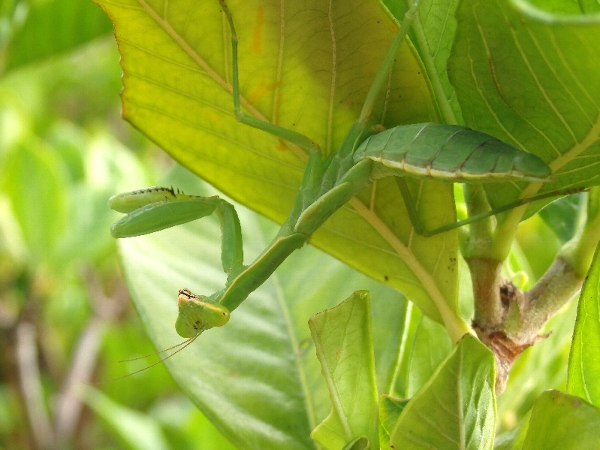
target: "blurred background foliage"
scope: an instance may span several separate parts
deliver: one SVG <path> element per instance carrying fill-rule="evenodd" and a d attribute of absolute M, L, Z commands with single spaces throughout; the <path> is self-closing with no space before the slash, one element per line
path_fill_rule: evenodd
<path fill-rule="evenodd" d="M 118 361 L 155 352 L 130 302 L 119 270 L 116 245 L 108 230 L 116 215 L 105 206 L 108 198 L 116 192 L 157 184 L 168 178 L 175 165 L 167 156 L 120 118 L 120 76 L 119 57 L 108 18 L 89 0 L 1 0 L 0 5 L 0 448 L 13 449 L 93 449 L 233 448 L 178 389 L 162 364 L 122 380 L 110 381 L 145 367 L 157 359 L 122 363 Z M 546 326 L 554 331 L 545 343 L 526 351 L 515 366 L 505 394 L 498 400 L 500 430 L 512 429 L 527 412 L 538 394 L 548 388 L 565 388 L 566 362 L 575 311 L 573 302 Z M 522 227 L 509 262 L 507 275 L 521 274 L 523 288 L 549 266 L 562 239 L 541 218 L 533 218 Z M 434 325 L 423 320 L 413 346 L 411 369 L 418 368 L 419 345 L 432 347 L 448 337 Z M 411 379 L 420 376 L 418 370 L 411 370 Z M 469 292 L 461 292 L 461 299 L 469 299 Z"/>
<path fill-rule="evenodd" d="M 119 269 L 115 243 L 108 230 L 116 215 L 105 204 L 113 193 L 154 184 L 167 175 L 173 164 L 162 152 L 120 118 L 121 68 L 110 21 L 97 6 L 86 0 L 1 0 L 0 5 L 0 448 L 10 449 L 95 448 L 155 449 L 174 448 L 228 448 L 229 444 L 176 387 L 163 364 L 123 380 L 111 381 L 153 363 L 150 359 L 119 364 L 120 360 L 154 352 L 130 303 Z"/>

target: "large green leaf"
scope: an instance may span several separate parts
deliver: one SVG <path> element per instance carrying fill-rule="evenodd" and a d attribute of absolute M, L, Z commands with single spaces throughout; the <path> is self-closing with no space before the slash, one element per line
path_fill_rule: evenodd
<path fill-rule="evenodd" d="M 569 360 L 567 392 L 582 398 L 596 406 L 600 405 L 600 315 L 598 290 L 600 285 L 600 253 L 597 248 L 592 266 L 587 276 L 580 296 L 577 316 Z"/>
<path fill-rule="evenodd" d="M 409 400 L 401 400 L 385 395 L 381 395 L 379 404 L 380 412 L 379 420 L 380 418 L 379 439 L 381 448 L 389 448 L 390 440 L 390 431 L 393 430 L 398 420 L 401 413 L 409 402 Z"/>
<path fill-rule="evenodd" d="M 596 12 L 600 12 L 600 5 L 597 1 L 591 0 L 583 0 L 576 2 L 570 2 L 562 0 L 522 0 L 519 2 L 523 5 L 531 4 L 544 11 L 555 13 L 570 14 L 574 15 L 578 14 Z"/>
<path fill-rule="evenodd" d="M 1 181 L 1 188 L 9 200 L 11 208 L 20 228 L 23 239 L 27 247 L 29 262 L 40 265 L 54 263 L 53 258 L 57 249 L 57 244 L 66 224 L 66 213 L 68 204 L 66 176 L 59 156 L 51 151 L 43 142 L 33 137 L 21 145 L 17 146 L 5 155 L 3 165 L 0 169 Z"/>
<path fill-rule="evenodd" d="M 286 261 L 265 284 L 236 309 L 226 326 L 209 330 L 181 353 L 166 361 L 174 377 L 194 402 L 229 439 L 242 449 L 285 448 L 313 448 L 310 432 L 330 411 L 329 395 L 311 341 L 307 322 L 310 316 L 336 304 L 356 290 L 363 288 L 370 290 L 372 297 L 374 328 L 386 331 L 374 344 L 376 370 L 380 392 L 387 392 L 386 386 L 394 371 L 396 361 L 404 356 L 401 338 L 403 331 L 402 319 L 407 303 L 398 293 L 357 273 L 309 246 L 302 249 Z M 178 289 L 186 287 L 199 294 L 211 293 L 222 287 L 226 279 L 220 264 L 220 232 L 217 218 L 212 217 L 145 236 L 119 241 L 126 278 L 135 304 L 158 349 L 166 348 L 181 341 L 174 328 L 177 311 L 176 299 Z M 275 231 L 273 225 L 244 210 L 239 210 L 247 258 L 259 253 Z M 196 183 L 192 187 L 185 181 L 190 177 L 178 170 L 169 181 L 178 180 L 187 188 L 206 194 Z"/>
<path fill-rule="evenodd" d="M 126 449 L 133 450 L 167 450 L 169 446 L 160 425 L 150 417 L 121 405 L 120 405 L 98 391 L 90 387 L 86 387 L 82 395 L 83 399 L 88 406 L 105 421 L 107 425 L 121 441 Z"/>
<path fill-rule="evenodd" d="M 13 2 L 15 7 L 14 11 L 0 11 L 5 13 L 6 17 L 0 17 L 0 22 L 3 26 L 3 31 L 10 34 L 4 38 L 8 41 L 3 43 L 0 35 L 0 55 L 3 59 L 4 67 L 6 71 L 71 50 L 100 36 L 109 36 L 111 29 L 111 24 L 97 7 L 88 0 L 48 0 L 42 1 L 25 0 L 18 2 Z"/>
<path fill-rule="evenodd" d="M 451 50 L 458 24 L 455 15 L 460 0 L 421 0 L 418 12 L 413 25 L 410 35 L 424 66 L 443 122 L 451 124 L 463 124 L 462 113 L 454 89 L 449 80 L 447 63 L 451 55 Z M 402 2 L 391 0 L 383 0 L 388 9 L 401 22 L 407 9 L 407 2 Z"/>
<path fill-rule="evenodd" d="M 402 412 L 399 419 L 390 435 L 390 441 L 395 448 L 402 449 L 492 449 L 495 423 L 495 407 L 494 384 L 495 376 L 493 355 L 484 345 L 472 336 L 468 335 L 463 338 L 425 386 L 414 396 Z"/>
<path fill-rule="evenodd" d="M 229 30 L 216 0 L 169 2 L 138 0 L 109 1 L 97 0 L 114 22 L 124 70 L 123 115 L 127 119 L 187 167 L 236 200 L 281 223 L 290 209 L 305 166 L 306 153 L 281 139 L 237 123 L 232 112 L 230 44 Z M 397 28 L 386 12 L 375 0 L 324 3 L 314 0 L 309 2 L 243 1 L 228 1 L 240 40 L 240 81 L 243 109 L 256 117 L 305 134 L 319 144 L 326 155 L 336 151 L 353 121 L 357 119 L 368 89 Z M 314 235 L 311 242 L 369 275 L 403 291 L 431 318 L 441 322 L 439 307 L 447 310 L 450 317 L 456 309 L 456 233 L 430 238 L 415 237 L 394 180 L 383 180 L 339 211 Z M 437 119 L 422 68 L 407 45 L 403 46 L 397 58 L 390 81 L 375 108 L 374 121 L 387 126 Z M 412 190 L 427 227 L 454 221 L 451 185 L 430 182 L 412 183 Z"/>
<path fill-rule="evenodd" d="M 519 195 L 530 196 L 535 193 L 579 186 L 598 185 L 597 166 L 600 155 L 600 85 L 590 74 L 600 73 L 600 20 L 600 16 L 572 16 L 552 15 L 529 6 L 524 1 L 486 0 L 469 0 L 461 2 L 457 15 L 459 26 L 449 62 L 450 79 L 455 88 L 467 126 L 486 132 L 539 156 L 547 162 L 557 176 L 556 182 L 541 185 L 527 184 L 513 185 L 506 183 L 488 188 L 487 192 L 492 204 L 498 206 Z M 509 212 L 519 218 L 523 213 L 522 208 Z"/>
<path fill-rule="evenodd" d="M 415 395 L 431 377 L 442 362 L 445 360 L 452 350 L 452 343 L 444 329 L 438 324 L 422 316 L 415 331 L 410 354 L 410 366 L 407 370 L 409 380 L 407 397 L 411 397 Z"/>
<path fill-rule="evenodd" d="M 361 437 L 368 438 L 371 448 L 378 448 L 378 395 L 375 379 L 373 347 L 373 337 L 371 333 L 371 323 L 369 293 L 365 291 L 358 291 L 336 307 L 317 314 L 310 319 L 309 324 L 323 373 L 326 380 L 331 398 L 332 410 L 330 414 L 313 432 L 311 436 L 326 449 L 336 450 Z"/>
<path fill-rule="evenodd" d="M 541 395 L 535 404 L 532 412 L 527 435 L 522 450 L 542 450 L 553 448 L 587 450 L 594 450 L 598 448 L 598 432 L 600 425 L 600 410 L 584 401 L 580 398 L 556 391 L 547 391 Z"/>

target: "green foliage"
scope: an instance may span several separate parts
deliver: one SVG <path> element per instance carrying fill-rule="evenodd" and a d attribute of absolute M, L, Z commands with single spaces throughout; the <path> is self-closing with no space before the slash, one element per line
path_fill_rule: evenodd
<path fill-rule="evenodd" d="M 410 349 L 401 347 L 403 331 L 400 320 L 409 304 L 400 294 L 360 275 L 308 246 L 290 257 L 262 287 L 237 309 L 226 326 L 206 332 L 181 354 L 166 361 L 174 377 L 206 415 L 214 421 L 239 448 L 311 448 L 310 432 L 329 411 L 329 398 L 314 351 L 307 322 L 312 315 L 338 303 L 340 294 L 349 295 L 360 288 L 368 288 L 373 298 L 373 314 L 379 339 L 374 342 L 375 367 L 382 376 L 377 378 L 380 392 L 388 392 L 393 379 L 397 358 Z M 125 240 L 121 243 L 123 263 L 133 299 L 158 348 L 167 348 L 182 341 L 173 328 L 178 313 L 173 292 L 184 286 L 196 291 L 200 288 L 210 291 L 219 289 L 226 279 L 219 262 L 220 240 L 217 217 L 208 218 L 157 233 Z M 251 258 L 260 252 L 276 231 L 276 226 L 238 207 L 245 234 L 245 250 Z M 190 173 L 178 170 L 167 182 L 176 181 L 186 191 L 207 194 Z M 219 399 L 228 398 L 225 406 Z M 161 271 L 156 273 L 159 260 Z"/>
<path fill-rule="evenodd" d="M 290 211 L 302 177 L 307 155 L 276 137 L 238 124 L 233 114 L 231 94 L 225 87 L 231 76 L 229 29 L 220 17 L 219 7 L 196 8 L 192 0 L 170 8 L 167 16 L 134 7 L 135 3 L 98 2 L 113 19 L 122 47 L 124 78 L 124 117 L 145 133 L 181 163 L 235 200 L 280 223 Z M 335 4 L 331 14 L 335 29 L 335 46 L 317 29 L 328 30 L 329 14 L 326 3 L 314 2 L 289 5 L 285 11 L 285 28 L 281 37 L 290 48 L 280 63 L 278 37 L 279 6 L 277 2 L 244 2 L 243 13 L 236 15 L 235 4 L 230 4 L 240 41 L 240 80 L 243 107 L 258 118 L 266 118 L 281 126 L 307 135 L 318 144 L 326 155 L 338 150 L 348 129 L 359 115 L 367 91 L 395 33 L 393 21 L 377 2 L 363 2 L 350 10 L 343 4 Z M 411 227 L 400 217 L 408 217 L 394 181 L 387 179 L 378 183 L 377 188 L 360 196 L 362 202 L 343 207 L 310 238 L 312 244 L 327 251 L 374 278 L 401 290 L 436 320 L 441 320 L 435 304 L 446 303 L 454 311 L 456 303 L 455 265 L 458 242 L 454 233 L 429 238 L 411 237 Z M 437 115 L 417 58 L 407 45 L 403 45 L 394 65 L 388 96 L 395 101 L 376 105 L 374 122 L 387 126 L 410 122 L 436 121 Z M 430 206 L 420 219 L 431 228 L 454 220 L 451 186 L 428 183 L 413 183 L 412 187 L 419 204 Z M 201 28 L 186 26 L 191 14 Z M 402 256 L 409 252 L 415 257 L 409 259 Z M 331 72 L 335 60 L 335 78 Z"/>
<path fill-rule="evenodd" d="M 576 395 L 596 406 L 600 406 L 600 385 L 597 380 L 600 373 L 600 362 L 598 358 L 600 351 L 600 311 L 598 307 L 600 279 L 600 256 L 597 248 L 594 261 L 585 281 L 578 308 L 576 325 L 569 360 L 568 382 L 567 387 L 570 394 Z"/>
<path fill-rule="evenodd" d="M 231 445 L 178 391 L 167 371 L 161 366 L 131 379 L 105 383 L 139 369 L 145 362 L 121 364 L 117 361 L 154 352 L 127 300 L 116 260 L 116 246 L 108 230 L 116 215 L 105 206 L 114 191 L 145 185 L 165 170 L 156 164 L 156 150 L 145 140 L 120 125 L 118 97 L 120 73 L 116 48 L 105 40 L 66 58 L 55 57 L 52 61 L 16 70 L 0 79 L 0 375 L 0 447 L 9 449 L 54 448 L 140 448 L 141 438 L 150 439 L 152 429 L 163 436 L 164 448 L 195 449 L 198 442 L 224 449 Z M 85 401 L 95 412 L 85 409 L 82 383 L 98 383 L 105 395 L 85 396 Z M 51 48 L 54 43 L 47 32 L 42 40 Z M 26 48 L 23 57 L 36 54 L 37 48 Z M 83 7 L 102 12 L 93 4 L 82 2 Z M 69 21 L 75 28 L 69 30 L 76 33 L 82 23 Z M 58 2 L 44 2 L 57 12 Z M 41 37 L 29 43 L 38 48 Z M 128 416 L 138 420 L 121 421 Z M 140 162 L 143 155 L 151 162 Z M 135 147 L 137 155 L 127 147 Z"/>
<path fill-rule="evenodd" d="M 104 419 L 107 423 L 123 441 L 125 448 L 130 448 L 134 450 L 165 450 L 169 448 L 163 433 L 158 423 L 146 415 L 129 410 L 127 408 L 120 406 L 92 388 L 87 388 L 84 395 L 85 401 L 98 415 Z"/>
<path fill-rule="evenodd" d="M 540 396 L 533 407 L 527 436 L 523 444 L 523 450 L 540 450 L 553 447 L 558 443 L 563 448 L 590 450 L 597 448 L 598 444 L 598 428 L 600 424 L 600 410 L 584 401 L 580 398 L 556 391 L 547 391 Z"/>
<path fill-rule="evenodd" d="M 370 276 L 404 292 L 429 318 L 416 314 L 403 302 L 397 325 L 388 328 L 374 305 L 372 330 L 398 331 L 384 342 L 374 339 L 374 364 L 369 344 L 371 328 L 363 294 L 357 294 L 338 308 L 312 318 L 313 338 L 329 395 L 318 385 L 318 371 L 313 362 L 297 356 L 306 329 L 297 320 L 337 304 L 336 275 L 300 269 L 315 264 L 316 257 L 293 256 L 233 314 L 230 323 L 192 343 L 202 351 L 197 362 L 174 357 L 166 362 L 188 395 L 241 448 L 313 448 L 309 435 L 324 448 L 362 448 L 367 445 L 426 446 L 437 448 L 493 448 L 495 430 L 519 426 L 518 443 L 533 439 L 525 415 L 544 388 L 563 387 L 570 321 L 553 322 L 553 352 L 532 350 L 517 363 L 514 383 L 509 383 L 506 398 L 496 408 L 494 358 L 482 344 L 469 335 L 453 348 L 442 328 L 443 308 L 458 312 L 458 241 L 456 231 L 426 239 L 415 236 L 393 180 L 383 179 L 348 203 L 315 233 L 310 242 Z M 600 147 L 598 113 L 600 90 L 583 75 L 599 71 L 600 58 L 593 44 L 600 36 L 597 18 L 552 17 L 528 5 L 473 1 L 453 2 L 424 1 L 411 35 L 414 47 L 407 43 L 398 55 L 385 93 L 375 106 L 373 122 L 388 129 L 399 124 L 432 121 L 457 122 L 488 133 L 540 157 L 550 165 L 556 181 L 542 184 L 519 182 L 499 183 L 481 190 L 467 187 L 465 200 L 472 215 L 542 192 L 593 185 Z M 98 1 L 113 20 L 124 60 L 124 116 L 195 173 L 240 202 L 281 223 L 290 209 L 307 159 L 302 150 L 278 138 L 237 123 L 232 113 L 229 27 L 216 6 L 196 9 L 191 1 L 165 7 Z M 244 113 L 308 136 L 328 155 L 339 149 L 347 130 L 359 114 L 368 88 L 391 38 L 392 20 L 373 2 L 349 8 L 335 4 L 286 5 L 282 10 L 277 2 L 243 3 L 230 1 L 229 6 L 240 41 L 240 88 Z M 166 298 L 182 286 L 216 292 L 226 279 L 208 255 L 218 254 L 218 236 L 211 222 L 186 226 L 122 243 L 121 250 L 130 290 L 157 346 L 174 346 L 173 307 Z M 542 201 L 472 225 L 460 245 L 477 283 L 485 284 L 472 269 L 476 259 L 504 260 L 509 254 L 518 223 L 544 206 Z M 561 254 L 579 273 L 591 256 L 589 243 L 599 239 L 591 205 L 585 232 L 573 235 L 574 221 L 560 220 L 561 210 L 547 211 L 545 219 L 558 236 L 554 250 L 566 241 Z M 408 180 L 421 220 L 431 229 L 454 220 L 451 186 L 427 181 Z M 542 272 L 548 266 L 516 248 L 510 259 L 510 271 Z M 256 225 L 261 232 L 245 236 L 244 242 L 256 256 L 275 233 Z M 545 374 L 534 387 L 524 382 L 540 370 Z M 319 293 L 319 306 L 306 291 L 306 284 Z M 261 398 L 261 407 L 248 403 L 247 397 Z M 506 434 L 502 446 L 518 442 Z M 374 392 L 389 395 L 378 403 Z M 387 364 L 381 366 L 379 355 L 387 355 Z M 190 22 L 203 24 L 202 30 L 189 26 Z M 392 12 L 401 20 L 402 6 Z M 254 222 L 243 214 L 242 225 Z M 264 384 L 279 395 L 266 394 Z M 445 322 L 452 338 L 457 333 Z M 408 403 L 394 398 L 410 396 Z M 361 279 L 362 290 L 371 283 Z"/>
<path fill-rule="evenodd" d="M 311 437 L 325 449 L 334 449 L 343 448 L 354 440 L 365 437 L 373 448 L 378 448 L 378 405 L 371 326 L 369 294 L 365 291 L 357 291 L 349 298 L 334 308 L 317 314 L 310 319 L 309 324 L 316 351 L 329 391 L 333 407 L 329 416 L 313 430 Z"/>
<path fill-rule="evenodd" d="M 463 282 L 468 278 L 458 247 L 468 259 L 509 256 L 508 274 L 527 273 L 532 286 L 557 255 L 585 274 L 598 238 L 597 193 L 589 195 L 586 217 L 582 201 L 544 212 L 544 221 L 528 221 L 513 244 L 517 223 L 539 209 L 543 202 L 501 214 L 464 230 L 426 238 L 415 236 L 394 180 L 381 180 L 336 213 L 309 241 L 385 285 L 377 283 L 309 247 L 288 258 L 272 278 L 235 311 L 227 326 L 210 331 L 165 361 L 174 379 L 203 415 L 178 393 L 161 367 L 83 392 L 80 398 L 95 413 L 69 435 L 48 424 L 60 418 L 59 388 L 82 357 L 77 345 L 92 333 L 96 344 L 92 362 L 101 362 L 92 380 L 106 381 L 145 367 L 146 361 L 120 367 L 113 363 L 152 351 L 133 319 L 112 304 L 120 289 L 108 225 L 115 217 L 105 206 L 109 195 L 159 182 L 195 194 L 216 194 L 180 166 L 169 172 L 142 164 L 127 149 L 136 148 L 149 159 L 158 159 L 140 136 L 125 130 L 113 119 L 119 81 L 115 55 L 101 45 L 67 62 L 26 70 L 16 68 L 106 33 L 108 23 L 91 2 L 33 2 L 24 22 L 14 1 L 0 5 L 3 66 L 16 72 L 0 82 L 0 253 L 2 297 L 0 330 L 9 337 L 0 367 L 23 367 L 9 342 L 22 349 L 29 323 L 33 323 L 43 366 L 41 375 L 3 371 L 0 389 L 0 437 L 12 448 L 27 447 L 56 432 L 56 446 L 142 448 L 316 448 L 316 441 L 324 448 L 491 448 L 515 449 L 548 448 L 560 441 L 564 448 L 595 448 L 598 425 L 597 311 L 598 261 L 594 263 L 581 298 L 571 346 L 575 304 L 567 306 L 546 325 L 551 335 L 523 353 L 514 366 L 505 393 L 496 400 L 492 352 L 470 335 L 454 346 L 441 324 L 440 306 L 468 317 L 473 306 Z M 470 214 L 536 193 L 595 184 L 600 144 L 600 85 L 589 81 L 600 68 L 598 17 L 579 13 L 598 11 L 594 2 L 454 1 L 423 0 L 418 19 L 396 60 L 385 94 L 377 100 L 373 123 L 387 127 L 429 121 L 462 124 L 490 134 L 542 158 L 557 176 L 554 183 L 498 183 L 482 192 L 467 187 L 465 201 Z M 124 72 L 123 115 L 186 167 L 234 199 L 280 223 L 291 208 L 307 159 L 303 151 L 278 138 L 236 123 L 232 110 L 229 31 L 216 1 L 147 2 L 98 0 L 114 22 Z M 363 104 L 366 93 L 394 34 L 394 19 L 376 1 L 355 3 L 292 2 L 230 1 L 239 36 L 242 107 L 246 113 L 310 136 L 327 155 L 336 152 Z M 174 329 L 178 289 L 216 292 L 227 281 L 221 264 L 219 224 L 215 217 L 122 242 L 119 249 L 129 292 L 155 346 L 163 350 L 181 342 Z M 455 220 L 452 185 L 408 180 L 422 221 L 430 228 Z M 259 255 L 277 231 L 272 224 L 240 208 L 247 259 Z M 51 405 L 52 420 L 31 423 L 26 411 L 34 397 Z M 33 380 L 28 398 L 19 396 L 20 383 Z M 65 31 L 54 39 L 46 39 L 50 23 Z M 392 13 L 401 21 L 405 4 L 393 1 Z M 20 430 L 30 421 L 31 436 Z M 81 6 L 77 21 L 68 17 Z"/>
<path fill-rule="evenodd" d="M 106 16 L 90 2 L 83 0 L 4 0 L 0 8 L 0 74 L 20 67 L 64 52 L 71 51 L 95 38 L 109 35 L 112 29 L 112 25 Z"/>
<path fill-rule="evenodd" d="M 390 435 L 390 444 L 396 448 L 426 448 L 487 449 L 493 446 L 495 424 L 496 420 L 494 386 L 495 382 L 494 359 L 493 354 L 480 342 L 472 336 L 466 335 L 454 349 L 445 361 L 441 364 L 425 386 L 415 395 L 404 409 Z"/>

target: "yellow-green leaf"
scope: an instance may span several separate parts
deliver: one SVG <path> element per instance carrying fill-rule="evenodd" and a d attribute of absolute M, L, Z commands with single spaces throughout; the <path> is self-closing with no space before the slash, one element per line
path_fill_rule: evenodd
<path fill-rule="evenodd" d="M 236 200 L 281 223 L 290 210 L 305 166 L 306 153 L 279 138 L 235 122 L 231 91 L 231 49 L 229 28 L 216 0 L 195 1 L 97 0 L 113 20 L 124 72 L 123 116 L 171 154 L 174 158 Z M 337 151 L 351 124 L 357 119 L 367 91 L 397 29 L 390 16 L 377 1 L 311 2 L 239 1 L 228 2 L 239 38 L 241 103 L 244 110 L 255 117 L 307 135 L 320 145 L 324 155 Z M 466 328 L 456 313 L 456 232 L 429 238 L 415 237 L 395 182 L 384 179 L 340 210 L 312 237 L 311 242 L 367 274 L 401 290 L 433 319 L 442 322 L 444 317 L 453 337 L 461 336 Z M 436 120 L 436 110 L 420 65 L 409 45 L 403 45 L 396 59 L 392 75 L 374 109 L 373 122 L 388 127 L 399 124 Z M 455 220 L 451 184 L 416 181 L 411 185 L 425 225 L 430 228 Z"/>
<path fill-rule="evenodd" d="M 555 183 L 490 186 L 486 191 L 491 202 L 495 207 L 518 195 L 529 197 L 538 191 L 545 192 L 577 186 L 589 186 L 598 184 L 597 163 L 600 158 L 600 84 L 589 75 L 600 72 L 600 54 L 597 43 L 600 39 L 600 17 L 596 15 L 565 15 L 557 11 L 553 14 L 540 10 L 521 0 L 469 0 L 461 2 L 457 14 L 459 24 L 449 64 L 449 74 L 462 110 L 466 125 L 493 135 L 504 141 L 539 156 L 548 163 L 557 177 Z M 521 218 L 523 208 L 509 212 Z"/>
<path fill-rule="evenodd" d="M 371 324 L 369 294 L 365 291 L 358 291 L 335 307 L 317 314 L 309 320 L 311 333 L 331 398 L 332 408 L 330 415 L 312 432 L 311 437 L 325 448 L 333 450 L 343 448 L 354 440 L 363 436 L 368 437 L 371 448 L 378 448 L 378 408 Z"/>
<path fill-rule="evenodd" d="M 581 397 L 596 406 L 600 406 L 600 315 L 598 290 L 600 285 L 600 253 L 597 248 L 594 260 L 586 279 L 580 296 L 576 321 L 569 359 L 567 388 L 569 393 Z"/>
<path fill-rule="evenodd" d="M 588 450 L 598 449 L 598 430 L 600 426 L 600 410 L 586 402 L 581 398 L 556 391 L 547 391 L 540 396 L 534 406 L 529 424 L 527 436 L 523 445 L 523 450 L 542 450 L 553 448 Z"/>

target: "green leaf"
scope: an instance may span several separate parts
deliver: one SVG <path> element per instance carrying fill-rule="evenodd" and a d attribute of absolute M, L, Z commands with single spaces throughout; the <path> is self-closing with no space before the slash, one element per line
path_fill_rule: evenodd
<path fill-rule="evenodd" d="M 207 418 L 183 395 L 163 397 L 153 405 L 150 413 L 165 430 L 173 450 L 182 450 L 198 448 L 216 450 L 238 450 L 235 446 L 223 436 Z"/>
<path fill-rule="evenodd" d="M 95 413 L 99 415 L 125 446 L 127 448 L 131 450 L 168 450 L 169 446 L 165 438 L 162 430 L 158 423 L 148 416 L 120 405 L 115 402 L 97 390 L 90 387 L 86 387 L 82 395 L 84 401 Z"/>
<path fill-rule="evenodd" d="M 515 4 L 519 4 L 523 7 L 529 6 L 538 8 L 542 11 L 550 12 L 556 14 L 574 15 L 595 12 L 600 12 L 600 4 L 594 0 L 581 0 L 576 2 L 572 2 L 561 0 L 513 0 Z"/>
<path fill-rule="evenodd" d="M 374 343 L 376 369 L 382 391 L 387 392 L 387 384 L 394 374 L 395 362 L 404 350 L 402 345 L 403 327 L 400 321 L 408 305 L 400 294 L 359 274 L 311 247 L 305 247 L 290 257 L 269 280 L 234 311 L 227 326 L 205 332 L 189 347 L 165 362 L 173 376 L 189 397 L 218 428 L 240 449 L 284 448 L 289 449 L 313 448 L 314 443 L 309 436 L 314 427 L 328 415 L 330 408 L 328 391 L 312 346 L 307 322 L 311 315 L 330 307 L 360 288 L 370 289 L 372 297 L 374 328 L 389 331 Z M 174 328 L 177 311 L 177 290 L 186 287 L 198 294 L 208 294 L 222 288 L 226 277 L 220 265 L 220 230 L 217 218 L 213 216 L 191 223 L 145 236 L 120 240 L 119 246 L 130 294 L 158 350 L 182 342 Z M 249 259 L 262 251 L 275 232 L 274 225 L 238 207 L 244 237 L 245 251 Z M 166 185 L 176 180 L 184 191 L 209 196 L 190 175 L 176 170 Z"/>
<path fill-rule="evenodd" d="M 67 224 L 67 210 L 66 173 L 62 170 L 62 162 L 59 157 L 40 141 L 35 138 L 31 138 L 8 153 L 4 161 L 4 165 L 1 169 L 1 177 L 2 189 L 9 198 L 12 210 L 20 228 L 24 240 L 28 249 L 28 256 L 31 262 L 37 264 L 47 264 L 53 262 L 59 237 Z"/>
<path fill-rule="evenodd" d="M 401 400 L 385 395 L 380 396 L 379 409 L 379 418 L 380 422 L 379 433 L 380 447 L 386 449 L 390 447 L 390 434 L 398 420 L 400 415 L 410 400 Z"/>
<path fill-rule="evenodd" d="M 508 432 L 496 435 L 494 446 L 494 450 L 522 450 L 527 435 L 531 413 L 531 409 L 520 422 L 516 428 Z"/>
<path fill-rule="evenodd" d="M 584 194 L 578 194 L 565 197 L 551 203 L 541 210 L 539 214 L 542 219 L 548 224 L 562 243 L 569 241 L 574 235 L 577 229 L 579 217 L 579 211 L 583 203 Z"/>
<path fill-rule="evenodd" d="M 438 324 L 425 317 L 421 317 L 414 335 L 411 351 L 410 360 L 410 366 L 407 370 L 409 374 L 409 388 L 407 392 L 408 397 L 414 396 L 417 391 L 421 389 L 432 376 L 440 365 L 448 356 L 451 352 L 453 347 L 452 343 L 444 329 Z"/>
<path fill-rule="evenodd" d="M 597 247 L 593 262 L 582 289 L 580 296 L 574 334 L 569 359 L 567 388 L 569 393 L 580 397 L 596 406 L 600 406 L 600 313 L 599 304 L 600 268 L 600 252 Z"/>
<path fill-rule="evenodd" d="M 124 70 L 123 116 L 172 155 L 175 159 L 236 200 L 281 224 L 291 209 L 308 155 L 277 137 L 237 123 L 233 114 L 229 28 L 220 13 L 217 0 L 206 1 L 201 8 L 195 0 L 171 2 L 166 6 L 146 1 L 127 0 L 119 2 L 97 0 L 114 22 Z M 351 9 L 345 3 L 289 2 L 284 5 L 276 1 L 233 1 L 228 2 L 239 38 L 241 106 L 253 116 L 307 135 L 320 145 L 325 155 L 337 151 L 351 124 L 358 118 L 366 93 L 396 31 L 393 21 L 376 1 L 356 2 Z M 340 210 L 311 238 L 311 242 L 361 271 L 402 291 L 430 317 L 441 322 L 440 308 L 458 324 L 450 324 L 452 335 L 461 336 L 465 329 L 456 312 L 456 232 L 426 238 L 415 236 L 394 180 L 382 180 Z M 373 122 L 386 126 L 436 120 L 435 108 L 422 69 L 408 45 L 403 45 L 396 59 L 391 82 L 385 93 L 389 103 L 375 106 Z M 424 224 L 431 229 L 455 220 L 451 185 L 432 182 L 415 182 L 410 185 Z"/>
<path fill-rule="evenodd" d="M 598 16 L 573 16 L 551 15 L 529 7 L 522 1 L 509 2 L 502 0 L 470 0 L 461 2 L 457 18 L 460 23 L 449 62 L 449 75 L 456 92 L 467 126 L 490 134 L 539 156 L 547 162 L 557 176 L 556 183 L 545 183 L 541 190 L 538 185 L 514 185 L 506 184 L 489 186 L 486 190 L 493 207 L 503 204 L 519 195 L 528 197 L 538 192 L 545 192 L 577 186 L 590 186 L 598 183 L 596 164 L 600 155 L 600 84 L 590 79 L 589 74 L 600 72 L 600 53 L 596 44 L 600 39 L 600 20 Z M 520 217 L 524 212 L 517 208 L 506 215 Z"/>
<path fill-rule="evenodd" d="M 482 343 L 472 336 L 468 335 L 463 338 L 429 381 L 411 400 L 402 413 L 391 434 L 391 444 L 398 449 L 423 449 L 427 448 L 454 449 L 491 449 L 493 445 L 495 422 L 495 399 L 494 390 L 495 376 L 493 355 Z"/>
<path fill-rule="evenodd" d="M 423 315 L 418 308 L 412 307 L 406 310 L 405 316 L 397 318 L 397 323 L 402 323 L 402 333 L 400 339 L 402 343 L 401 352 L 399 352 L 395 369 L 393 376 L 386 385 L 386 389 L 379 388 L 380 393 L 386 392 L 395 397 L 405 398 L 409 396 L 408 394 L 410 387 L 410 367 L 412 363 L 413 352 L 412 351 L 416 330 Z M 388 339 L 389 330 L 380 330 L 386 332 L 378 336 L 378 328 L 374 328 L 375 339 L 375 343 Z"/>
<path fill-rule="evenodd" d="M 345 447 L 350 442 L 362 436 L 368 436 L 372 448 L 378 448 L 378 413 L 377 390 L 375 378 L 369 295 L 367 291 L 357 291 L 353 295 L 336 307 L 313 316 L 309 321 L 311 332 L 323 373 L 325 377 L 331 398 L 332 410 L 329 416 L 310 435 L 324 448 L 333 450 Z"/>
<path fill-rule="evenodd" d="M 345 450 L 367 450 L 371 448 L 370 443 L 368 438 L 364 437 L 360 437 L 355 439 L 348 444 L 342 449 Z"/>
<path fill-rule="evenodd" d="M 39 1 L 28 0 L 20 2 L 17 9 L 18 15 L 5 23 L 11 30 L 11 35 L 5 48 L 0 48 L 0 52 L 4 54 L 6 71 L 71 50 L 100 36 L 108 36 L 112 28 L 111 23 L 101 11 L 88 0 L 55 0 Z M 25 17 L 20 16 L 26 10 Z"/>
<path fill-rule="evenodd" d="M 600 410 L 578 397 L 562 393 L 558 391 L 547 391 L 541 395 L 534 405 L 525 442 L 522 450 L 542 450 L 559 447 L 565 449 L 592 450 L 598 448 L 598 431 L 600 427 Z"/>
<path fill-rule="evenodd" d="M 417 50 L 422 64 L 426 71 L 432 91 L 443 122 L 450 124 L 463 124 L 462 113 L 454 89 L 448 77 L 447 62 L 451 55 L 451 50 L 458 24 L 455 16 L 459 0 L 421 0 L 418 14 L 414 21 L 409 35 Z M 390 0 L 383 0 L 386 6 L 398 21 L 402 21 L 407 8 L 407 2 L 401 2 Z"/>

